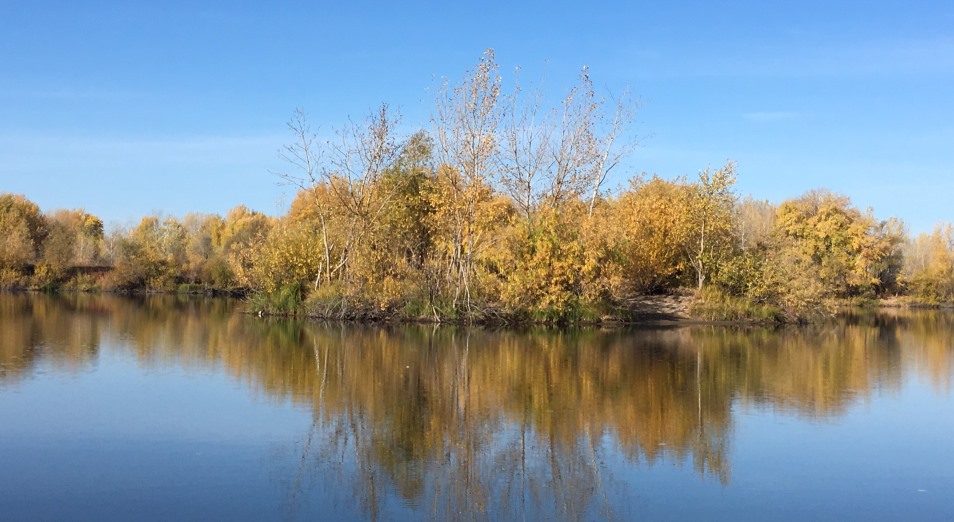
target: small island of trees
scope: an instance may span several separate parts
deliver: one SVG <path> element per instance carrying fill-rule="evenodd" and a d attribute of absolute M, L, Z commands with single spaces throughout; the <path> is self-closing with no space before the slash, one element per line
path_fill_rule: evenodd
<path fill-rule="evenodd" d="M 320 141 L 301 110 L 288 122 L 294 140 L 281 151 L 290 171 L 277 174 L 298 190 L 285 216 L 273 217 L 239 206 L 222 215 L 145 216 L 137 226 L 106 233 L 102 220 L 82 210 L 43 211 L 23 195 L 0 194 L 0 285 L 9 288 L 123 291 L 245 292 L 253 310 L 337 318 L 568 323 L 634 319 L 639 300 L 648 295 L 691 295 L 694 317 L 716 320 L 796 321 L 829 312 L 837 304 L 901 296 L 911 302 L 937 304 L 954 302 L 954 229 L 949 223 L 910 239 L 898 219 L 882 220 L 855 207 L 848 197 L 818 189 L 775 205 L 735 193 L 736 167 L 732 161 L 690 177 L 633 176 L 624 187 L 611 191 L 606 179 L 636 144 L 626 138 L 635 110 L 628 96 L 607 99 L 598 96 L 585 68 L 577 84 L 553 107 L 517 86 L 506 94 L 491 51 L 457 85 L 442 86 L 430 130 L 403 137 L 396 133 L 398 118 L 385 104 L 363 122 L 339 129 L 333 140 Z"/>

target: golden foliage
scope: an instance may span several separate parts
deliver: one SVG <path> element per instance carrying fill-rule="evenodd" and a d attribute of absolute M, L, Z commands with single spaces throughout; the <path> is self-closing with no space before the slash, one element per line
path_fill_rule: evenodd
<path fill-rule="evenodd" d="M 947 223 L 936 227 L 932 233 L 920 235 L 910 242 L 907 248 L 904 278 L 912 293 L 917 299 L 930 303 L 947 303 L 954 302 L 954 225 Z"/>
<path fill-rule="evenodd" d="M 895 222 L 879 222 L 869 213 L 863 213 L 851 205 L 849 198 L 824 191 L 813 191 L 800 198 L 784 202 L 777 209 L 774 241 L 766 254 L 768 259 L 765 265 L 767 271 L 768 291 L 794 311 L 809 308 L 818 308 L 824 299 L 861 296 L 870 297 L 893 282 L 900 268 L 900 244 L 903 238 L 900 228 Z"/>
<path fill-rule="evenodd" d="M 41 251 L 42 245 L 49 231 L 47 224 L 38 206 L 21 195 L 11 194 L 0 194 L 0 241 L 0 267 L 11 268 L 21 267 L 36 260 Z"/>
<path fill-rule="evenodd" d="M 255 246 L 251 246 L 247 251 L 251 258 L 250 266 L 242 271 L 249 287 L 267 292 L 271 292 L 284 286 L 316 280 L 320 274 L 322 259 L 319 238 L 314 229 L 306 223 L 295 223 L 287 220 L 279 223 L 274 227 L 264 241 Z"/>
<path fill-rule="evenodd" d="M 634 181 L 632 188 L 621 195 L 615 205 L 619 224 L 619 230 L 622 271 L 631 292 L 652 292 L 677 285 L 688 267 L 687 260 L 680 247 L 686 240 L 687 225 L 686 220 L 687 186 L 682 180 L 668 181 L 655 176 L 647 182 Z"/>

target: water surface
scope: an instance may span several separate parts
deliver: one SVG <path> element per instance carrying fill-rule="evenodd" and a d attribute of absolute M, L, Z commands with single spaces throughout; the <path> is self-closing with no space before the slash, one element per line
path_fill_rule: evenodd
<path fill-rule="evenodd" d="M 14 520 L 573 519 L 954 520 L 954 313 L 926 311 L 888 311 L 807 328 L 766 329 L 698 326 L 600 331 L 503 331 L 423 326 L 365 327 L 263 319 L 237 313 L 241 302 L 154 297 L 0 295 L 0 520 Z"/>

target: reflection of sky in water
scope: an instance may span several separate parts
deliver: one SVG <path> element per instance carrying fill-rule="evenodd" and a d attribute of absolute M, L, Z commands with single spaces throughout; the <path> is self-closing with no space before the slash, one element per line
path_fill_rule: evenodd
<path fill-rule="evenodd" d="M 720 520 L 756 519 L 763 520 L 949 520 L 954 513 L 954 442 L 954 419 L 950 394 L 939 394 L 913 372 L 909 372 L 901 393 L 878 394 L 871 401 L 853 406 L 845 415 L 820 421 L 753 408 L 737 408 L 734 414 L 730 484 L 723 488 L 716 479 L 686 473 L 686 469 L 665 465 L 648 469 L 630 467 L 617 460 L 611 469 L 637 493 L 624 518 Z"/>
<path fill-rule="evenodd" d="M 294 435 L 308 427 L 307 411 L 256 399 L 230 377 L 221 373 L 185 371 L 176 368 L 144 369 L 119 351 L 106 349 L 92 371 L 79 374 L 52 373 L 39 365 L 37 375 L 0 394 L 0 462 L 0 516 L 9 520 L 156 519 L 273 519 L 282 498 L 269 477 L 275 466 L 270 457 L 280 448 L 294 443 Z"/>
<path fill-rule="evenodd" d="M 791 347 L 777 339 L 800 339 L 801 333 L 731 332 L 701 329 L 564 336 L 474 333 L 466 356 L 459 332 L 393 328 L 390 332 L 261 321 L 197 305 L 138 304 L 114 298 L 95 299 L 97 313 L 50 303 L 11 322 L 9 296 L 0 296 L 0 352 L 5 373 L 0 391 L 0 519 L 184 519 L 367 518 L 375 512 L 384 519 L 562 517 L 638 519 L 949 519 L 954 516 L 954 425 L 950 387 L 953 356 L 951 318 L 884 331 L 862 327 L 832 337 L 860 343 L 843 350 L 826 342 Z M 31 351 L 16 344 L 24 338 L 37 343 Z M 320 396 L 324 414 L 312 415 Z"/>

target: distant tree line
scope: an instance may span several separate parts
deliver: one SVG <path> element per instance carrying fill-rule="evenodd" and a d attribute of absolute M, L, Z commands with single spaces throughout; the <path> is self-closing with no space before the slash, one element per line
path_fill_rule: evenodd
<path fill-rule="evenodd" d="M 431 130 L 400 137 L 396 131 L 399 118 L 385 105 L 362 122 L 339 129 L 332 140 L 320 140 L 300 110 L 288 124 L 294 138 L 282 151 L 290 170 L 279 175 L 298 189 L 286 215 L 275 218 L 238 206 L 225 216 L 192 214 L 183 218 L 147 216 L 134 228 L 105 234 L 102 221 L 82 210 L 45 213 L 21 195 L 0 195 L 0 280 L 6 286 L 119 290 L 245 290 L 253 294 L 253 306 L 273 313 L 303 313 L 331 317 L 571 322 L 580 320 L 627 319 L 632 300 L 649 293 L 695 293 L 698 314 L 713 319 L 794 320 L 829 310 L 834 302 L 902 295 L 927 303 L 954 302 L 954 232 L 949 224 L 910 239 L 899 220 L 881 220 L 855 207 L 847 197 L 818 189 L 777 205 L 739 196 L 734 190 L 736 167 L 732 162 L 690 178 L 632 177 L 624 188 L 608 190 L 607 176 L 635 146 L 629 131 L 635 108 L 627 96 L 607 99 L 597 94 L 585 68 L 577 85 L 552 107 L 518 85 L 506 93 L 491 51 L 457 84 L 445 83 L 439 93 Z"/>

